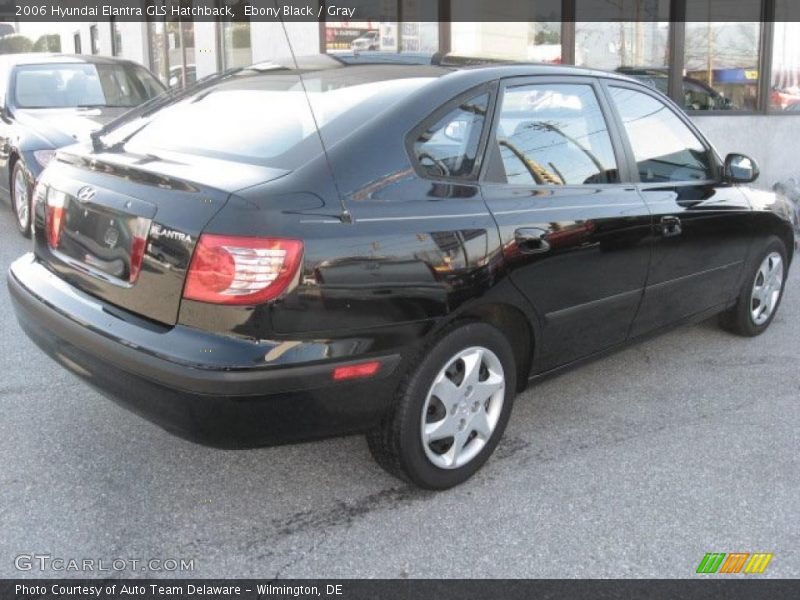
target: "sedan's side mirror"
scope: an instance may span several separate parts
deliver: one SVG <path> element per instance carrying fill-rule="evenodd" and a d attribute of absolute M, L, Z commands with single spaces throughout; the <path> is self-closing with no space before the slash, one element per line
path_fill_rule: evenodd
<path fill-rule="evenodd" d="M 733 183 L 750 183 L 755 181 L 759 177 L 760 172 L 756 161 L 749 157 L 741 154 L 731 153 L 726 157 L 724 165 L 724 175 L 726 180 Z"/>

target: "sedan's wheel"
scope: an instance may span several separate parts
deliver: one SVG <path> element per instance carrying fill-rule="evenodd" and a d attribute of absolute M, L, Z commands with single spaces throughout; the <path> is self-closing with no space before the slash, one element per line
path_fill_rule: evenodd
<path fill-rule="evenodd" d="M 721 323 L 723 327 L 735 333 L 746 336 L 755 336 L 765 331 L 775 316 L 782 298 L 786 273 L 787 258 L 785 245 L 776 237 L 770 237 L 755 256 L 756 260 L 752 264 L 742 287 L 736 305 L 721 315 Z"/>
<path fill-rule="evenodd" d="M 449 330 L 422 353 L 423 359 L 410 369 L 398 389 L 394 405 L 379 428 L 368 436 L 370 450 L 381 466 L 394 475 L 429 489 L 446 489 L 464 481 L 477 471 L 493 452 L 506 426 L 516 388 L 516 368 L 512 349 L 505 336 L 498 329 L 483 323 L 469 323 Z"/>
<path fill-rule="evenodd" d="M 499 420 L 505 396 L 505 379 L 503 367 L 498 357 L 489 349 L 482 347 L 471 347 L 454 355 L 440 371 L 428 393 L 423 407 L 421 423 L 421 436 L 423 447 L 429 460 L 438 467 L 449 469 L 461 467 L 473 459 L 491 438 Z"/>
<path fill-rule="evenodd" d="M 756 274 L 751 294 L 751 317 L 755 325 L 763 325 L 771 316 L 775 309 L 782 290 L 784 274 L 783 260 L 779 252 L 771 252 L 763 260 Z"/>
<path fill-rule="evenodd" d="M 23 236 L 30 237 L 31 233 L 30 229 L 31 219 L 31 197 L 30 188 L 25 170 L 21 162 L 17 161 L 14 166 L 12 173 L 11 198 L 12 209 L 16 217 L 18 229 Z"/>

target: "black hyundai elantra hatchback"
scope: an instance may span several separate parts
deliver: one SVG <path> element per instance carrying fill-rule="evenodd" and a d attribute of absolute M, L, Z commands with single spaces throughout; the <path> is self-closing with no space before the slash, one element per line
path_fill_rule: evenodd
<path fill-rule="evenodd" d="M 140 111 L 95 137 L 94 144 L 61 150 L 45 171 L 35 189 L 34 251 L 13 263 L 7 279 L 19 321 L 29 336 L 55 360 L 119 402 L 181 436 L 217 446 L 252 446 L 364 431 L 376 460 L 387 470 L 422 487 L 440 489 L 465 481 L 489 458 L 506 427 L 515 395 L 534 379 L 678 324 L 720 314 L 724 327 L 748 337 L 764 332 L 776 314 L 795 245 L 789 204 L 781 197 L 745 186 L 759 175 L 755 162 L 739 154 L 722 159 L 675 105 L 660 93 L 625 76 L 576 68 L 514 64 L 465 67 L 453 60 L 379 59 L 364 55 L 302 59 L 292 68 L 266 63 L 208 80 L 163 105 Z"/>

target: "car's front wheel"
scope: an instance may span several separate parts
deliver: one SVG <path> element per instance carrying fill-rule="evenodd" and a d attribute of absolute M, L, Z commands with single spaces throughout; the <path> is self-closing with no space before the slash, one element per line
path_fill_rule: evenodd
<path fill-rule="evenodd" d="M 786 247 L 779 238 L 772 236 L 766 240 L 755 255 L 755 261 L 750 267 L 739 295 L 736 305 L 721 315 L 720 323 L 725 329 L 743 336 L 757 336 L 768 328 L 777 312 L 783 293 L 788 264 Z"/>
<path fill-rule="evenodd" d="M 21 162 L 17 160 L 12 171 L 11 184 L 11 205 L 16 218 L 17 226 L 21 234 L 26 237 L 30 237 L 31 233 L 31 189 L 25 168 Z"/>
<path fill-rule="evenodd" d="M 445 489 L 459 484 L 471 477 L 489 458 L 501 438 L 509 417 L 516 389 L 516 367 L 512 348 L 504 335 L 497 329 L 487 324 L 470 322 L 445 332 L 423 353 L 420 361 L 410 369 L 397 391 L 394 404 L 379 428 L 367 436 L 370 450 L 380 465 L 392 474 L 426 489 Z"/>

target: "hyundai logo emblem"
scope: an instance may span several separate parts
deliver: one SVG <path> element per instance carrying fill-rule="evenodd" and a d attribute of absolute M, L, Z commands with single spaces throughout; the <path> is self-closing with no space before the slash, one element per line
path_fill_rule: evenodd
<path fill-rule="evenodd" d="M 93 187 L 89 186 L 84 186 L 78 190 L 77 194 L 77 198 L 81 203 L 85 203 L 93 201 L 96 196 L 96 191 Z"/>

